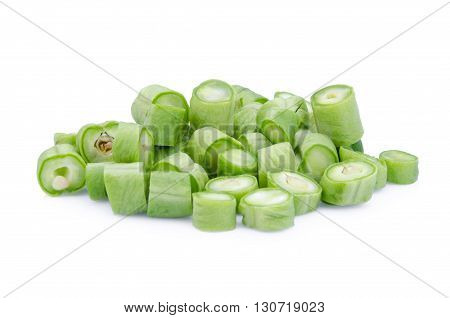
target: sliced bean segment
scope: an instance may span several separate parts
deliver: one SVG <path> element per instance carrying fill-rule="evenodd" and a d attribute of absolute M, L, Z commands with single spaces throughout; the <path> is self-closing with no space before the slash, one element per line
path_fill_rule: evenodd
<path fill-rule="evenodd" d="M 329 137 L 325 135 L 317 133 L 309 133 L 304 138 L 304 140 L 300 146 L 301 162 L 299 169 L 306 174 L 319 181 L 327 167 L 334 163 L 338 162 L 339 160 L 335 146 Z"/>
<path fill-rule="evenodd" d="M 209 181 L 206 185 L 205 189 L 209 192 L 218 192 L 230 194 L 236 198 L 238 203 L 242 197 L 248 193 L 258 188 L 258 182 L 256 177 L 248 175 L 241 175 L 239 176 L 218 177 Z"/>
<path fill-rule="evenodd" d="M 291 146 L 289 142 L 284 142 L 260 149 L 258 152 L 258 175 L 259 183 L 261 187 L 267 187 L 267 172 L 279 172 L 284 170 L 291 171 L 295 171 L 297 167 L 297 163 L 295 155 Z"/>
<path fill-rule="evenodd" d="M 375 189 L 379 189 L 383 188 L 386 184 L 387 178 L 387 169 L 386 162 L 377 158 L 371 156 L 363 153 L 351 150 L 350 147 L 343 146 L 339 148 L 339 153 L 341 161 L 345 161 L 351 159 L 366 161 L 374 164 L 377 168 L 377 179 Z"/>
<path fill-rule="evenodd" d="M 230 149 L 218 155 L 218 176 L 229 176 L 246 174 L 255 175 L 257 174 L 257 161 L 255 156 L 250 153 L 240 149 Z"/>
<path fill-rule="evenodd" d="M 232 86 L 235 92 L 235 100 L 236 108 L 238 109 L 248 104 L 256 102 L 261 104 L 265 103 L 268 99 L 263 96 L 256 93 L 247 88 L 238 85 L 234 85 Z"/>
<path fill-rule="evenodd" d="M 202 83 L 194 89 L 190 103 L 190 112 L 189 116 L 191 124 L 195 129 L 207 126 L 212 126 L 230 135 L 233 134 L 233 121 L 235 110 L 235 93 L 232 87 L 228 84 L 222 81 L 213 79 Z"/>
<path fill-rule="evenodd" d="M 101 124 L 88 124 L 82 127 L 78 132 L 76 142 L 79 153 L 87 163 L 94 162 L 109 162 L 113 161 L 113 143 L 118 125 L 118 121 L 108 121 Z"/>
<path fill-rule="evenodd" d="M 317 126 L 318 132 L 330 136 L 336 146 L 350 145 L 359 141 L 363 135 L 363 129 L 356 100 L 354 91 L 352 87 L 345 85 L 333 85 L 321 89 L 313 94 L 311 98 L 311 102 Z"/>
<path fill-rule="evenodd" d="M 209 179 L 207 173 L 202 166 L 194 162 L 187 154 L 182 152 L 178 152 L 167 157 L 161 160 L 154 165 L 153 170 L 162 171 L 173 171 L 184 172 L 189 173 L 191 182 L 191 190 L 194 194 L 194 192 L 202 191 L 205 187 L 206 183 Z"/>
<path fill-rule="evenodd" d="M 238 210 L 243 216 L 243 224 L 251 228 L 263 231 L 275 231 L 288 228 L 294 225 L 295 208 L 293 198 L 291 194 L 281 189 L 265 188 L 267 189 L 258 189 L 247 194 L 240 201 Z"/>
<path fill-rule="evenodd" d="M 46 150 L 39 156 L 37 168 L 37 176 L 39 184 L 43 191 L 50 195 L 56 196 L 66 192 L 74 192 L 84 187 L 85 183 L 85 171 L 86 163 L 73 146 L 68 144 L 58 144 Z"/>
<path fill-rule="evenodd" d="M 191 185 L 189 174 L 184 172 L 168 171 L 154 171 L 151 175 L 150 182 L 147 215 L 151 217 L 168 218 L 176 218 L 189 216 L 192 214 Z"/>
<path fill-rule="evenodd" d="M 152 133 L 154 137 L 154 143 L 159 146 L 174 146 L 180 142 L 187 128 L 189 107 L 186 100 L 182 94 L 161 85 L 149 85 L 141 90 L 132 105 L 132 115 L 136 123 L 146 126 Z"/>
<path fill-rule="evenodd" d="M 321 186 L 315 181 L 305 175 L 296 172 L 282 171 L 283 172 L 268 173 L 268 188 L 280 188 L 292 194 L 294 199 L 295 213 L 297 215 L 301 215 L 316 210 L 320 202 L 322 190 Z"/>
<path fill-rule="evenodd" d="M 257 155 L 259 149 L 267 147 L 272 145 L 272 143 L 262 134 L 258 132 L 253 132 L 255 133 L 247 133 L 240 136 L 238 140 L 243 145 L 244 149 L 251 153 L 255 155 Z"/>
<path fill-rule="evenodd" d="M 387 181 L 398 184 L 409 184 L 413 183 L 417 181 L 419 172 L 418 165 L 418 158 L 411 154 L 402 151 L 396 150 L 390 150 L 380 153 L 380 159 L 386 162 L 387 168 Z"/>
<path fill-rule="evenodd" d="M 69 144 L 75 147 L 76 145 L 76 134 L 74 133 L 55 133 L 54 136 L 54 145 L 63 144 Z"/>
<path fill-rule="evenodd" d="M 224 193 L 204 192 L 198 192 L 193 194 L 193 214 L 192 218 L 193 224 L 197 229 L 204 231 L 227 231 L 235 229 L 236 225 L 236 200 L 233 196 Z"/>
<path fill-rule="evenodd" d="M 368 161 L 350 160 L 331 165 L 327 168 L 320 182 L 323 191 L 322 196 L 322 201 L 332 204 L 342 206 L 353 205 L 367 202 L 372 196 L 376 183 L 376 178 L 377 170 L 376 166 Z"/>
<path fill-rule="evenodd" d="M 104 166 L 104 181 L 107 195 L 113 211 L 117 214 L 130 215 L 145 211 L 147 206 L 146 193 L 146 179 L 145 177 L 143 163 L 136 162 L 134 163 L 112 163 Z"/>
<path fill-rule="evenodd" d="M 87 190 L 89 197 L 93 200 L 98 200 L 107 199 L 107 194 L 104 179 L 104 166 L 112 163 L 88 163 L 86 167 L 86 184 Z"/>
<path fill-rule="evenodd" d="M 143 162 L 145 170 L 151 169 L 154 151 L 153 137 L 148 129 L 140 125 L 133 123 L 127 123 L 121 122 L 118 126 L 113 144 L 114 149 L 113 158 L 115 162 L 120 163 Z"/>

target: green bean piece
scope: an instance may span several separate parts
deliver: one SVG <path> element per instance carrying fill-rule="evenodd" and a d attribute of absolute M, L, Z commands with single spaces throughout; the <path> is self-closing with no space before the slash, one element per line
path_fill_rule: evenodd
<path fill-rule="evenodd" d="M 153 162 L 154 151 L 153 136 L 147 128 L 137 124 L 121 122 L 118 126 L 113 144 L 113 160 L 118 163 L 143 162 L 145 170 L 151 169 Z"/>
<path fill-rule="evenodd" d="M 292 194 L 294 199 L 295 213 L 297 215 L 301 215 L 316 210 L 320 202 L 322 191 L 321 186 L 313 179 L 297 172 L 281 171 L 283 172 L 268 173 L 268 188 L 280 188 Z"/>
<path fill-rule="evenodd" d="M 160 171 L 171 171 L 184 172 L 189 173 L 190 177 L 191 185 L 191 193 L 202 191 L 209 179 L 207 173 L 202 166 L 194 162 L 187 154 L 182 152 L 178 152 L 171 155 L 159 161 L 154 165 L 153 170 Z"/>
<path fill-rule="evenodd" d="M 291 171 L 295 171 L 297 167 L 297 164 L 294 152 L 289 142 L 285 142 L 270 146 L 265 148 L 261 148 L 258 152 L 258 176 L 260 187 L 267 187 L 267 172 L 279 172 L 284 170 Z"/>
<path fill-rule="evenodd" d="M 208 192 L 215 192 L 226 193 L 231 195 L 236 198 L 238 203 L 243 196 L 252 191 L 258 189 L 258 182 L 255 176 L 247 175 L 240 175 L 236 176 L 230 176 L 218 177 L 214 179 L 209 180 L 204 189 Z"/>
<path fill-rule="evenodd" d="M 52 196 L 56 196 L 66 192 L 73 192 L 79 190 L 85 186 L 85 171 L 86 163 L 73 146 L 68 144 L 58 144 L 44 151 L 38 158 L 37 171 L 37 177 L 39 184 L 43 191 Z"/>
<path fill-rule="evenodd" d="M 76 147 L 76 134 L 74 133 L 55 133 L 54 136 L 54 145 L 63 144 L 69 144 L 75 147 Z"/>
<path fill-rule="evenodd" d="M 255 133 L 248 133 L 241 135 L 238 139 L 238 140 L 243 146 L 245 150 L 251 153 L 256 156 L 258 152 L 259 149 L 267 147 L 272 145 L 272 143 L 262 134 L 258 132 L 253 132 Z"/>
<path fill-rule="evenodd" d="M 300 148 L 304 141 L 307 135 L 311 133 L 311 131 L 305 128 L 300 128 L 295 134 L 294 141 L 294 145 L 293 147 L 296 152 L 300 152 Z"/>
<path fill-rule="evenodd" d="M 354 151 L 349 147 L 343 146 L 339 147 L 339 151 L 340 161 L 344 161 L 352 159 L 363 161 L 366 161 L 374 164 L 377 168 L 377 178 L 375 189 L 379 189 L 383 188 L 386 184 L 387 180 L 387 167 L 385 161 L 360 152 Z"/>
<path fill-rule="evenodd" d="M 317 133 L 308 133 L 300 147 L 301 161 L 299 170 L 304 173 L 319 181 L 328 166 L 339 161 L 338 155 L 335 146 L 329 137 L 325 135 Z"/>
<path fill-rule="evenodd" d="M 237 109 L 238 109 L 250 103 L 252 103 L 256 102 L 261 104 L 265 103 L 268 99 L 265 97 L 254 92 L 247 88 L 237 85 L 232 85 L 233 89 L 235 93 L 235 104 Z"/>
<path fill-rule="evenodd" d="M 387 166 L 387 180 L 392 183 L 401 184 L 411 184 L 417 181 L 419 172 L 418 167 L 418 157 L 408 153 L 402 151 L 396 150 L 390 150 L 382 152 L 379 156 L 381 160 L 385 161 Z"/>
<path fill-rule="evenodd" d="M 141 90 L 133 103 L 131 109 L 132 115 L 136 123 L 143 125 L 149 129 L 153 135 L 155 145 L 162 146 L 174 146 L 180 142 L 188 126 L 188 117 L 189 107 L 186 100 L 182 94 L 160 85 L 150 85 Z"/>
<path fill-rule="evenodd" d="M 214 127 L 230 135 L 233 135 L 233 122 L 235 110 L 235 93 L 232 87 L 228 84 L 222 81 L 212 79 L 214 80 L 208 80 L 202 83 L 194 89 L 190 103 L 191 106 L 189 116 L 191 125 L 196 129 L 207 126 Z"/>
<path fill-rule="evenodd" d="M 80 129 L 77 134 L 76 143 L 79 153 L 86 162 L 86 163 L 105 162 L 113 162 L 113 142 L 118 125 L 118 121 L 108 121 L 101 124 L 87 124 Z"/>
<path fill-rule="evenodd" d="M 228 176 L 245 174 L 256 175 L 257 173 L 257 161 L 254 155 L 241 149 L 230 149 L 226 151 L 219 154 L 218 159 L 218 176 Z"/>
<path fill-rule="evenodd" d="M 331 165 L 327 168 L 320 182 L 322 189 L 322 201 L 335 205 L 342 206 L 354 205 L 366 202 L 371 198 L 375 189 L 377 169 L 375 165 L 368 161 L 348 160 Z"/>
<path fill-rule="evenodd" d="M 191 186 L 190 177 L 188 173 L 172 171 L 153 171 L 150 180 L 149 194 L 147 215 L 151 217 L 168 218 L 176 218 L 190 216 L 192 213 Z"/>
<path fill-rule="evenodd" d="M 228 138 L 229 136 L 221 131 L 213 127 L 204 127 L 199 129 L 195 130 L 187 144 L 186 143 L 185 152 L 197 163 L 204 166 L 204 163 L 207 150 L 215 141 L 224 138 Z"/>
<path fill-rule="evenodd" d="M 277 106 L 273 104 L 273 101 L 269 101 L 258 110 L 256 121 L 260 132 L 262 133 L 273 143 L 289 142 L 293 143 L 295 134 L 299 126 L 298 118 L 295 112 L 291 109 Z"/>
<path fill-rule="evenodd" d="M 243 134 L 251 132 L 256 132 L 258 128 L 256 122 L 256 118 L 258 110 L 262 107 L 262 104 L 254 102 L 248 104 L 244 106 L 238 111 L 234 115 L 234 136 L 237 138 Z"/>
<path fill-rule="evenodd" d="M 112 163 L 88 163 L 86 167 L 86 186 L 88 194 L 91 200 L 100 200 L 107 199 L 107 195 L 106 190 L 104 179 L 104 166 Z"/>
<path fill-rule="evenodd" d="M 198 229 L 204 231 L 210 231 L 214 232 L 221 231 L 227 231 L 235 229 L 236 225 L 236 199 L 232 196 L 224 193 L 202 192 L 193 193 L 193 213 L 192 217 L 193 225 Z"/>
<path fill-rule="evenodd" d="M 114 213 L 125 215 L 130 215 L 145 211 L 147 206 L 146 193 L 146 177 L 144 171 L 143 163 L 137 162 L 133 163 L 112 163 L 104 166 L 104 181 L 107 195 Z"/>
<path fill-rule="evenodd" d="M 345 85 L 333 85 L 321 89 L 313 94 L 311 98 L 311 102 L 317 126 L 318 132 L 329 136 L 333 141 L 336 146 L 349 146 L 359 141 L 363 135 L 363 129 L 356 100 L 354 91 L 352 87 Z"/>
<path fill-rule="evenodd" d="M 276 231 L 288 228 L 294 225 L 295 208 L 292 195 L 286 191 L 279 189 L 268 188 L 264 189 L 258 189 L 251 192 L 244 196 L 240 201 L 238 208 L 239 212 L 243 215 L 243 224 L 248 227 L 263 231 Z"/>

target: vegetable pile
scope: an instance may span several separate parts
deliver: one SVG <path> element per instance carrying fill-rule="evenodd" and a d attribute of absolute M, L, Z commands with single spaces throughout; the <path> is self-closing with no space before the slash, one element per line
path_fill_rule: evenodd
<path fill-rule="evenodd" d="M 399 150 L 383 151 L 378 158 L 364 153 L 362 140 L 363 129 L 353 88 L 346 85 L 334 85 L 320 89 L 312 95 L 310 102 L 289 92 L 276 92 L 271 100 L 244 87 L 217 80 L 207 80 L 195 88 L 189 104 L 181 93 L 159 85 L 151 85 L 141 90 L 130 108 L 135 123 L 112 121 L 85 125 L 76 133 L 54 133 L 54 146 L 44 151 L 38 159 L 37 177 L 42 190 L 53 196 L 80 190 L 86 186 L 89 197 L 93 200 L 109 200 L 113 213 L 125 215 L 145 213 L 150 217 L 175 218 L 192 216 L 193 225 L 203 231 L 226 231 L 236 228 L 236 214 L 241 214 L 244 226 L 264 231 L 280 230 L 293 226 L 295 217 L 316 210 L 320 202 L 341 206 L 361 204 L 370 200 L 374 191 L 383 188 L 387 183 L 412 184 L 418 179 L 418 157 Z"/>

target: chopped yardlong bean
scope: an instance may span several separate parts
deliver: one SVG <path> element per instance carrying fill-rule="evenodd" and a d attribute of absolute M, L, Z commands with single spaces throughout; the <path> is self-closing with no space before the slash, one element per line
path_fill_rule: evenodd
<path fill-rule="evenodd" d="M 418 158 L 411 154 L 402 151 L 396 150 L 389 150 L 381 153 L 380 155 L 380 159 L 386 162 L 387 168 L 387 180 L 390 182 L 400 184 L 409 184 L 413 183 L 417 181 L 419 172 L 418 167 Z"/>

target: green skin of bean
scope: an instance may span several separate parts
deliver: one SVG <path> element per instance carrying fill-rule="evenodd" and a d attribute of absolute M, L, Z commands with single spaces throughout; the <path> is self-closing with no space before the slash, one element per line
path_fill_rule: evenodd
<path fill-rule="evenodd" d="M 377 179 L 375 189 L 379 189 L 383 188 L 386 184 L 387 180 L 387 169 L 386 162 L 377 158 L 352 150 L 349 147 L 343 146 L 339 148 L 339 154 L 341 161 L 344 161 L 352 159 L 359 160 L 372 163 L 377 167 Z"/>
<path fill-rule="evenodd" d="M 107 195 L 106 190 L 104 179 L 104 165 L 112 163 L 89 163 L 86 167 L 86 186 L 88 194 L 91 200 L 100 200 L 107 199 Z"/>
<path fill-rule="evenodd" d="M 267 172 L 277 172 L 285 170 L 290 171 L 295 171 L 297 167 L 297 163 L 295 155 L 290 143 L 284 142 L 260 149 L 258 152 L 258 176 L 260 187 L 267 187 Z"/>
<path fill-rule="evenodd" d="M 37 176 L 39 184 L 42 190 L 48 194 L 53 196 L 57 196 L 63 193 L 68 192 L 74 192 L 79 190 L 83 188 L 85 184 L 85 170 L 86 164 L 82 157 L 77 153 L 76 149 L 72 145 L 66 144 L 60 144 L 52 147 L 46 150 L 40 155 L 38 159 L 37 170 Z M 79 176 L 81 181 L 76 184 L 70 184 L 66 189 L 62 190 L 56 190 L 52 188 L 46 187 L 43 178 L 42 174 L 46 164 L 59 160 L 63 160 L 66 158 L 71 158 L 78 164 L 83 175 Z"/>
<path fill-rule="evenodd" d="M 218 156 L 222 153 L 230 149 L 244 149 L 241 143 L 235 139 L 227 135 L 226 137 L 215 140 L 207 149 L 205 153 L 204 161 L 204 165 L 205 169 L 210 175 L 214 175 L 218 173 Z"/>
<path fill-rule="evenodd" d="M 121 122 L 117 129 L 115 138 L 113 142 L 113 159 L 115 163 L 120 163 L 143 162 L 146 170 L 151 169 L 154 154 L 153 143 L 153 137 L 150 132 L 146 128 L 134 123 L 127 123 Z M 147 134 L 147 140 L 145 144 L 143 139 L 143 134 Z"/>
<path fill-rule="evenodd" d="M 238 109 L 250 103 L 256 102 L 262 104 L 269 100 L 263 96 L 256 93 L 247 88 L 237 85 L 232 85 L 233 89 L 235 93 L 235 100 L 236 108 Z"/>
<path fill-rule="evenodd" d="M 146 179 L 142 163 L 112 163 L 104 166 L 104 179 L 106 191 L 114 214 L 129 215 L 140 213 L 145 211 L 147 206 L 146 193 Z"/>
<path fill-rule="evenodd" d="M 257 128 L 256 121 L 257 109 L 250 107 L 244 107 L 234 115 L 234 136 L 237 138 L 243 134 L 251 132 L 256 132 L 258 127 Z M 261 104 L 257 104 L 261 106 Z"/>
<path fill-rule="evenodd" d="M 216 140 L 229 137 L 228 135 L 217 129 L 213 127 L 204 127 L 199 129 L 195 130 L 191 137 L 187 143 L 185 148 L 185 152 L 197 163 L 204 166 L 204 163 L 207 150 Z"/>
<path fill-rule="evenodd" d="M 74 133 L 55 133 L 54 136 L 54 145 L 63 144 L 69 144 L 73 146 L 76 146 L 76 134 Z"/>
<path fill-rule="evenodd" d="M 327 166 L 328 166 L 339 161 L 338 155 L 335 147 L 333 143 L 329 137 L 325 135 L 317 133 L 308 133 L 305 137 L 300 147 L 301 161 L 299 168 L 301 171 L 312 177 L 319 182 L 326 168 L 319 170 L 311 169 L 310 164 L 313 160 L 313 159 L 308 158 L 309 152 L 315 149 L 320 149 L 330 155 L 330 160 Z"/>
<path fill-rule="evenodd" d="M 240 136 L 238 140 L 243 146 L 245 150 L 255 155 L 256 156 L 258 152 L 259 149 L 271 146 L 272 144 L 264 135 L 258 132 L 253 132 L 255 133 L 247 133 L 243 135 Z"/>
<path fill-rule="evenodd" d="M 228 159 L 228 155 L 229 151 L 226 151 L 218 155 L 218 176 L 229 176 L 246 174 L 253 175 L 257 175 L 257 163 L 256 158 L 253 158 L 253 155 L 249 153 L 243 151 L 241 159 L 243 160 L 238 164 L 232 162 Z"/>
<path fill-rule="evenodd" d="M 303 174 L 298 173 L 306 178 L 317 186 L 317 191 L 310 193 L 295 193 L 289 192 L 293 195 L 294 201 L 295 211 L 295 215 L 302 215 L 316 210 L 319 204 L 321 199 L 322 189 L 320 185 L 313 179 Z M 273 177 L 273 173 L 268 173 L 268 188 L 278 188 L 290 192 L 278 183 L 276 181 Z"/>
<path fill-rule="evenodd" d="M 218 180 L 224 180 L 232 178 L 238 178 L 241 176 L 221 176 L 223 177 L 219 177 L 209 180 L 207 183 L 205 187 L 205 191 L 210 192 L 216 192 L 225 193 L 231 195 L 236 198 L 236 199 L 239 204 L 240 199 L 247 194 L 257 189 L 258 189 L 258 181 L 256 177 L 252 176 L 244 176 L 246 177 L 250 177 L 254 180 L 253 181 L 250 186 L 244 189 L 243 189 L 232 191 L 219 190 L 215 188 L 213 189 L 211 185 L 213 183 L 217 181 Z"/>
<path fill-rule="evenodd" d="M 360 204 L 370 200 L 375 189 L 376 181 L 376 174 L 377 170 L 374 164 L 367 162 L 365 162 L 373 167 L 372 173 L 364 177 L 348 181 L 336 181 L 329 177 L 328 173 L 334 166 L 342 164 L 338 163 L 329 166 L 322 177 L 320 184 L 322 188 L 322 201 L 331 204 L 341 206 L 346 206 Z M 344 162 L 362 162 L 358 160 L 348 160 Z"/>
<path fill-rule="evenodd" d="M 106 152 L 102 152 L 96 141 L 100 140 L 102 135 L 106 136 L 110 136 L 111 140 L 114 138 L 119 122 L 115 121 L 107 121 L 100 124 L 88 124 L 81 127 L 77 134 L 76 141 L 77 148 L 79 153 L 85 161 L 86 163 L 95 162 L 109 162 L 113 161 L 112 154 L 113 156 L 113 151 Z"/>
<path fill-rule="evenodd" d="M 336 146 L 343 146 L 353 144 L 360 140 L 363 135 L 363 129 L 353 88 L 345 85 L 333 85 L 322 89 L 312 95 L 311 102 L 316 122 L 318 132 L 330 136 Z M 344 99 L 334 104 L 321 104 L 316 96 L 325 90 L 334 87 L 343 87 L 351 89 L 351 93 Z"/>
<path fill-rule="evenodd" d="M 364 153 L 364 147 L 362 141 L 363 140 L 359 140 L 359 141 L 351 145 L 350 144 L 350 148 L 354 151 L 362 153 Z"/>
<path fill-rule="evenodd" d="M 233 120 L 236 107 L 235 104 L 235 94 L 233 88 L 225 82 L 216 80 L 209 80 L 202 83 L 194 89 L 192 97 L 190 101 L 190 106 L 189 119 L 192 126 L 196 129 L 207 126 L 214 127 L 230 135 L 233 135 Z M 208 84 L 208 82 L 217 82 L 229 89 L 230 95 L 229 99 L 225 101 L 215 102 L 205 101 L 200 98 L 197 92 L 202 86 Z"/>
<path fill-rule="evenodd" d="M 182 94 L 160 85 L 150 85 L 141 90 L 134 102 L 131 109 L 133 118 L 136 122 L 149 128 L 154 137 L 154 143 L 159 146 L 174 146 L 179 143 L 187 128 L 188 120 L 188 114 L 189 108 L 187 102 Z"/>
<path fill-rule="evenodd" d="M 245 198 L 253 192 L 249 193 L 240 200 L 238 211 L 243 215 L 242 221 L 245 226 L 262 231 L 278 231 L 294 226 L 295 209 L 292 195 L 289 194 L 289 198 L 285 202 L 275 205 L 270 205 L 266 206 L 262 205 L 251 205 L 246 202 Z M 258 189 L 257 192 L 263 189 Z"/>
<path fill-rule="evenodd" d="M 169 156 L 161 160 L 154 165 L 153 170 L 158 171 L 171 171 L 184 172 L 189 173 L 191 182 L 191 189 L 192 193 L 202 191 L 209 179 L 207 173 L 202 166 L 199 165 L 192 161 L 192 159 L 185 153 L 180 152 Z"/>
<path fill-rule="evenodd" d="M 198 229 L 204 231 L 216 232 L 219 231 L 227 231 L 235 229 L 236 225 L 236 199 L 230 195 L 230 200 L 216 200 L 202 196 L 201 193 L 193 193 L 193 213 L 192 217 L 193 225 Z"/>
<path fill-rule="evenodd" d="M 387 166 L 387 181 L 397 184 L 411 184 L 417 181 L 419 173 L 418 164 L 418 158 L 411 154 L 396 150 L 394 151 L 406 154 L 410 156 L 411 160 L 397 160 L 390 158 L 384 154 L 390 151 L 385 151 L 380 154 L 380 159 L 385 161 Z"/>
<path fill-rule="evenodd" d="M 151 175 L 150 182 L 147 215 L 151 217 L 166 218 L 180 218 L 192 215 L 191 186 L 190 177 L 188 173 L 171 171 L 154 171 Z"/>

